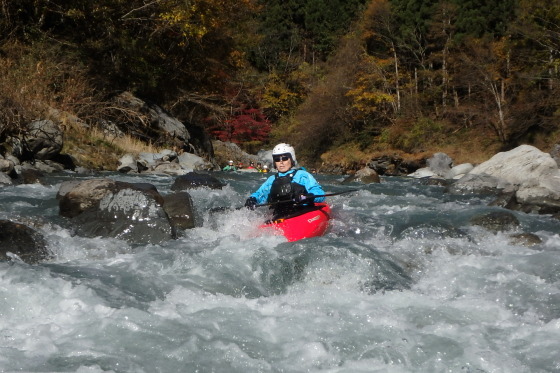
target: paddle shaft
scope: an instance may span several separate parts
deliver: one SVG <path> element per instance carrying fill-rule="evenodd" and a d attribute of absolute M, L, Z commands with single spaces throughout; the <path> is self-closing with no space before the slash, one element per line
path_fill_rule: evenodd
<path fill-rule="evenodd" d="M 257 207 L 272 206 L 279 204 L 290 203 L 305 203 L 306 201 L 304 200 L 300 202 L 296 202 L 289 200 L 291 201 L 282 201 L 266 203 L 262 204 L 258 204 L 253 207 Z M 354 190 L 348 190 L 340 192 L 324 194 L 325 195 L 315 195 L 314 198 L 324 197 L 328 197 L 340 195 L 355 192 L 359 190 L 355 189 L 352 189 Z M 216 207 L 218 208 L 214 208 L 210 209 L 210 213 L 214 212 L 230 210 L 232 209 L 229 207 Z M 245 207 L 246 206 L 240 206 L 233 209 L 234 210 L 239 210 Z"/>
<path fill-rule="evenodd" d="M 258 204 L 253 207 L 255 207 L 272 206 L 278 204 L 291 203 L 295 203 L 297 204 L 306 202 L 306 200 L 300 201 L 302 202 L 297 202 L 290 200 L 288 201 L 282 201 L 266 203 L 262 204 Z M 314 195 L 314 197 L 312 198 L 328 197 L 345 194 L 358 191 L 359 190 L 353 189 L 355 190 L 347 190 L 342 192 L 330 193 L 322 195 Z M 244 207 L 246 206 L 241 206 Z"/>

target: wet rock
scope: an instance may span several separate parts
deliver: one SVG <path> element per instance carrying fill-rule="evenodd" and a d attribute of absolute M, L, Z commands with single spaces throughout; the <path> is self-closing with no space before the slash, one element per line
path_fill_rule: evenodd
<path fill-rule="evenodd" d="M 175 180 L 171 187 L 171 190 L 176 191 L 192 189 L 203 187 L 207 187 L 211 189 L 222 189 L 222 187 L 226 185 L 221 182 L 221 181 L 207 173 L 199 172 L 190 172 L 185 175 L 178 176 Z"/>
<path fill-rule="evenodd" d="M 514 234 L 510 236 L 510 244 L 515 245 L 530 247 L 532 247 L 538 245 L 542 243 L 542 241 L 540 237 L 532 233 L 521 233 L 517 234 Z"/>
<path fill-rule="evenodd" d="M 48 259 L 51 255 L 47 248 L 46 242 L 43 236 L 33 229 L 25 225 L 7 220 L 0 220 L 0 261 L 12 260 L 16 256 L 26 263 L 33 264 L 43 260 Z"/>
<path fill-rule="evenodd" d="M 77 216 L 87 210 L 98 206 L 100 200 L 108 194 L 116 190 L 116 182 L 110 179 L 92 179 L 73 184 L 63 183 L 60 188 L 58 194 L 61 198 L 59 200 L 59 214 L 65 217 L 72 218 Z"/>
<path fill-rule="evenodd" d="M 193 202 L 191 196 L 186 192 L 179 192 L 164 196 L 164 209 L 168 216 L 173 227 L 177 230 L 182 230 L 194 228 L 196 226 Z"/>
<path fill-rule="evenodd" d="M 425 185 L 438 186 L 442 186 L 447 187 L 450 183 L 449 181 L 443 178 L 439 177 L 435 176 L 437 177 L 432 177 L 424 178 L 420 180 L 421 184 Z"/>
<path fill-rule="evenodd" d="M 164 208 L 166 199 L 161 196 L 154 185 L 147 183 L 130 183 L 120 182 L 109 179 L 91 179 L 78 182 L 69 181 L 62 184 L 57 195 L 59 202 L 60 215 L 70 218 L 77 234 L 88 237 L 102 236 L 119 238 L 132 243 L 151 243 L 156 244 L 175 237 L 176 228 L 185 229 L 194 227 L 194 211 L 190 197 L 186 193 L 176 196 L 172 196 L 167 199 L 169 205 Z M 168 215 L 167 211 L 171 212 L 172 218 Z"/>
<path fill-rule="evenodd" d="M 354 182 L 360 182 L 365 184 L 376 183 L 380 183 L 381 181 L 379 176 L 376 171 L 368 167 L 364 167 L 356 172 L 355 174 L 350 176 L 341 182 L 344 184 Z"/>
<path fill-rule="evenodd" d="M 101 236 L 122 239 L 134 244 L 158 244 L 174 237 L 173 229 L 168 217 L 163 208 L 161 201 L 157 201 L 152 194 L 132 187 L 122 186 L 122 188 L 105 194 L 99 201 L 98 206 L 84 211 L 73 219 L 77 234 L 82 236 L 91 237 Z"/>
<path fill-rule="evenodd" d="M 473 225 L 480 226 L 486 229 L 495 233 L 514 230 L 520 225 L 519 221 L 515 215 L 509 212 L 505 211 L 494 211 L 483 215 L 474 217 L 469 221 Z"/>
<path fill-rule="evenodd" d="M 26 184 L 42 184 L 45 173 L 37 169 L 33 168 L 24 168 L 20 170 L 20 171 L 18 179 L 21 183 Z"/>
<path fill-rule="evenodd" d="M 70 180 L 68 181 L 64 181 L 60 186 L 55 199 L 59 200 L 83 181 L 79 180 Z"/>
<path fill-rule="evenodd" d="M 413 240 L 422 239 L 437 240 L 449 238 L 460 238 L 467 237 L 467 234 L 463 231 L 453 226 L 452 224 L 443 222 L 433 222 L 431 223 L 424 223 L 407 227 L 398 234 L 398 239 L 409 239 Z"/>

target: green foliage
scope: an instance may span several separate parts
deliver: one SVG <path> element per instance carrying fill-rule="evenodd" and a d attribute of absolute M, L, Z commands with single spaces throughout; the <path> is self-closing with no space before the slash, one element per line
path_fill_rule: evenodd
<path fill-rule="evenodd" d="M 301 62 L 311 63 L 315 61 L 324 60 L 335 47 L 340 36 L 345 33 L 366 1 L 362 0 L 262 0 L 263 9 L 260 31 L 264 38 L 252 52 L 252 61 L 259 69 L 279 71 L 296 69 Z"/>
<path fill-rule="evenodd" d="M 409 152 L 414 152 L 422 150 L 426 147 L 432 147 L 441 143 L 445 133 L 445 127 L 443 123 L 434 121 L 430 118 L 420 118 L 412 123 L 399 126 L 388 127 L 383 130 L 379 138 L 379 142 L 388 144 L 393 147 Z"/>

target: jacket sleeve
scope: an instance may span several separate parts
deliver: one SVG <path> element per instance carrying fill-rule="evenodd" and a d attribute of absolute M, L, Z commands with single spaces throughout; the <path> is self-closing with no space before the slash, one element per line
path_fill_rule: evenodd
<path fill-rule="evenodd" d="M 260 204 L 266 203 L 268 199 L 273 181 L 275 177 L 274 175 L 268 178 L 259 188 L 256 192 L 253 193 L 249 196 L 256 198 L 257 202 Z"/>
<path fill-rule="evenodd" d="M 306 187 L 307 192 L 316 195 L 324 195 L 325 193 L 321 186 L 311 174 L 306 171 L 301 170 L 296 173 L 296 176 L 294 177 L 294 181 Z M 318 197 L 320 198 L 315 198 L 315 202 L 321 202 L 325 201 L 325 197 Z"/>

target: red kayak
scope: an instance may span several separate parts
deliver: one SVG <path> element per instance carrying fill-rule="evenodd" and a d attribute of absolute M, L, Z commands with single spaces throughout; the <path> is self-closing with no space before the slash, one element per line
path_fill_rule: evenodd
<path fill-rule="evenodd" d="M 290 215 L 283 218 L 270 221 L 258 228 L 267 229 L 271 228 L 275 230 L 277 234 L 282 234 L 291 242 L 306 238 L 309 238 L 323 235 L 328 227 L 331 211 L 327 203 L 316 203 L 311 206 L 305 206 L 300 210 Z"/>

